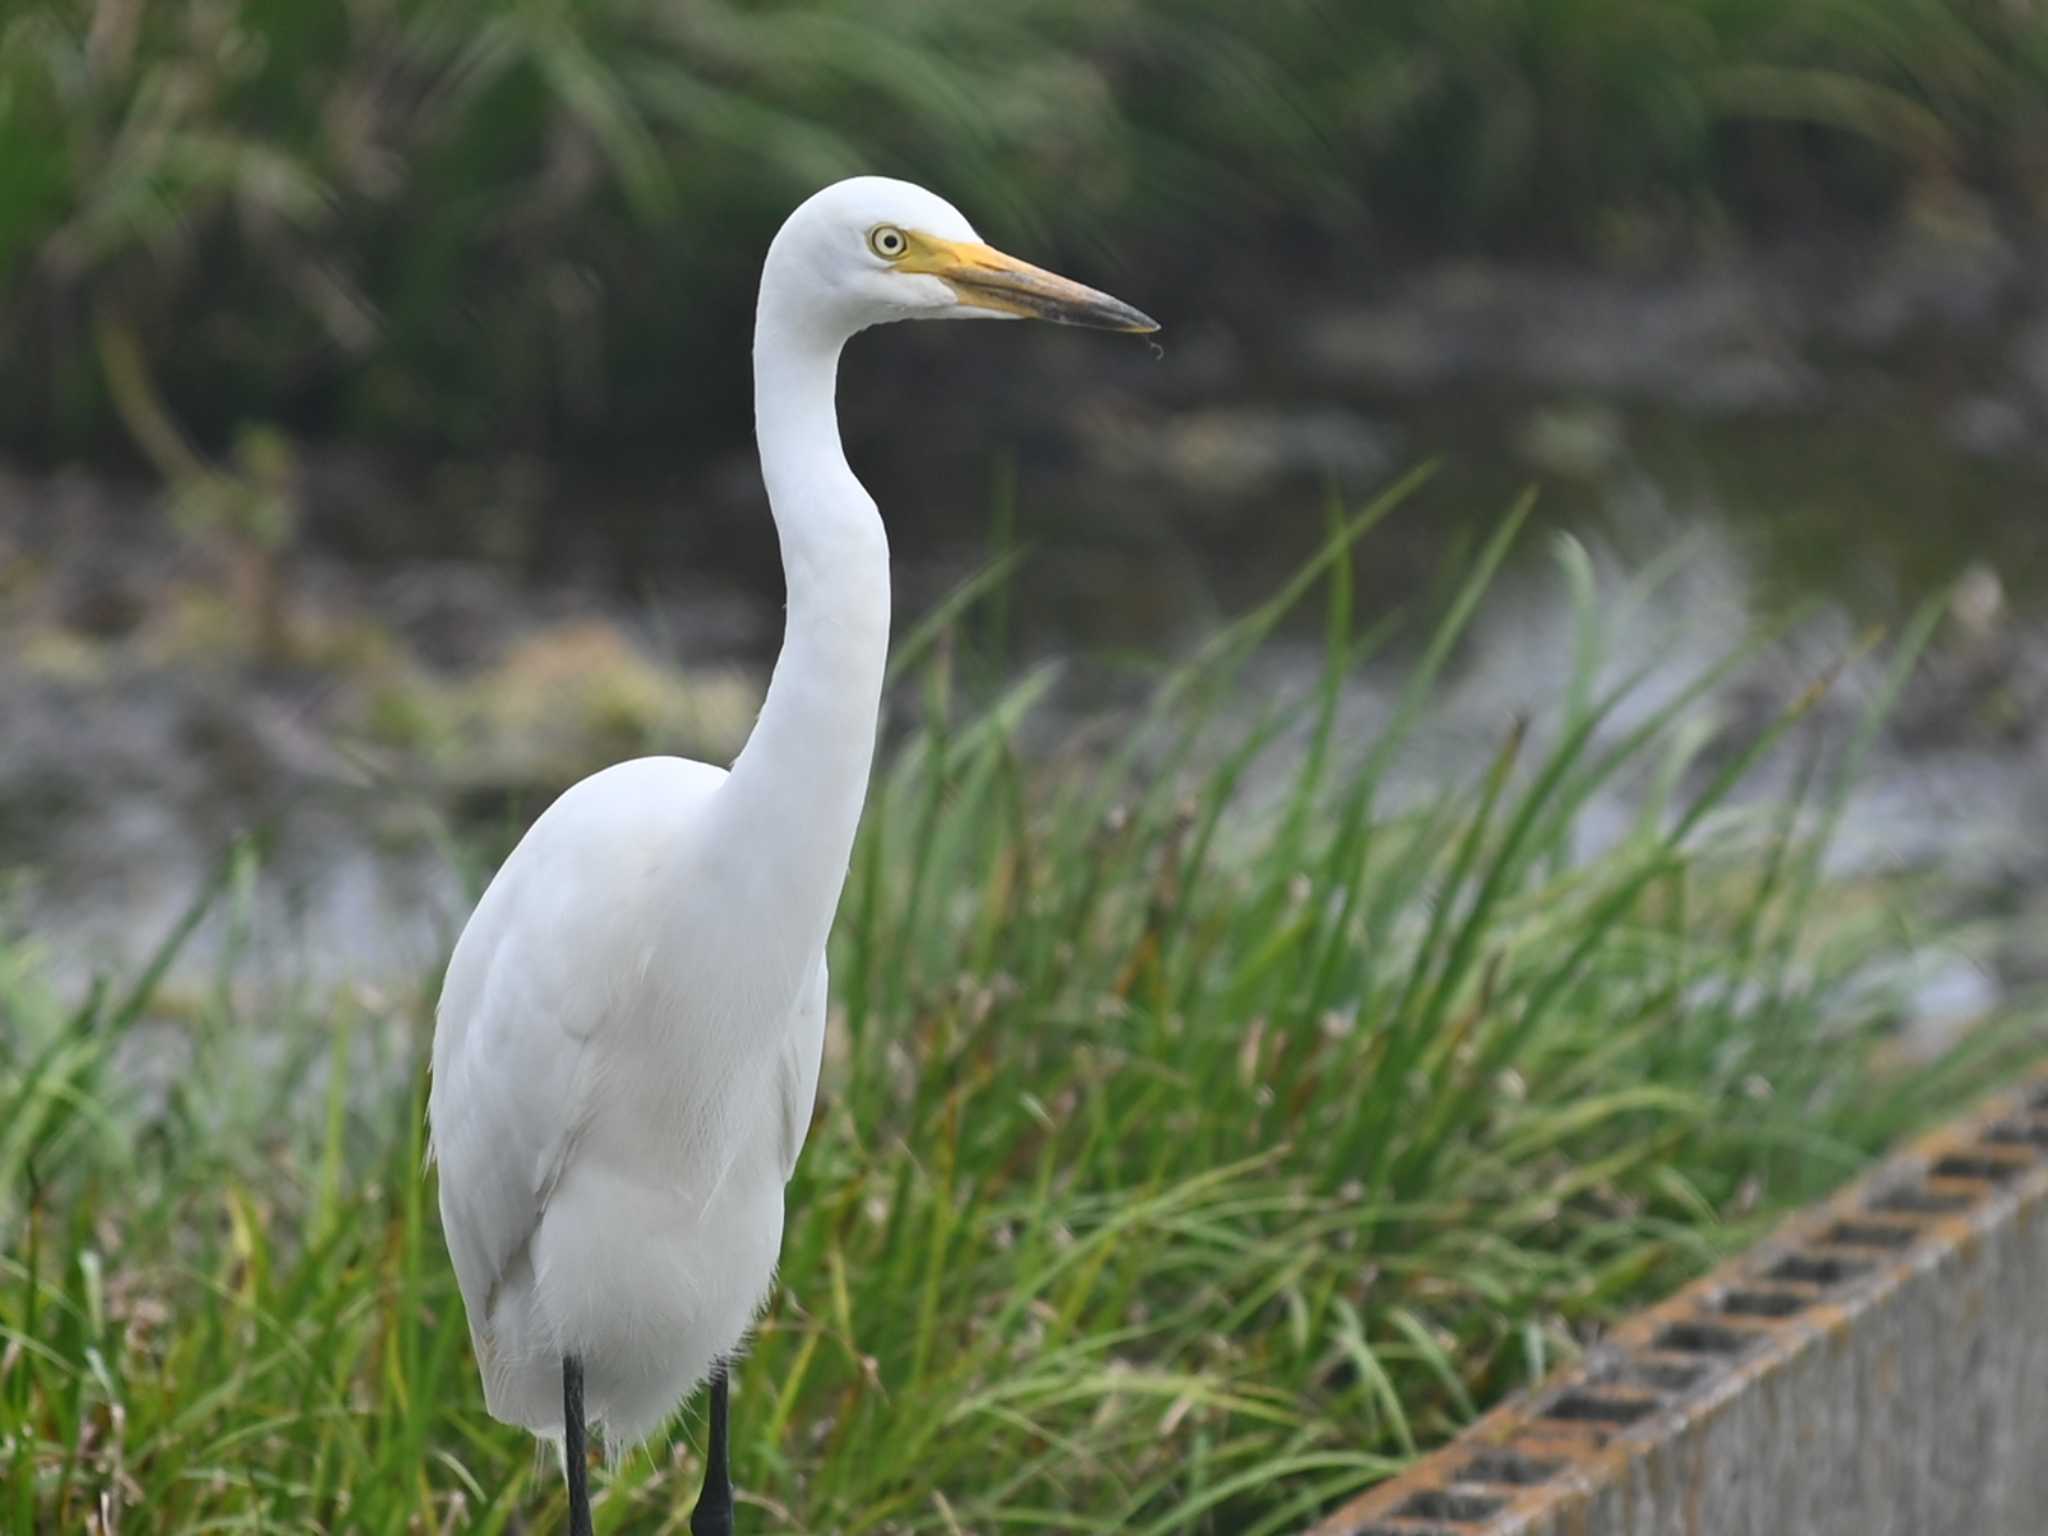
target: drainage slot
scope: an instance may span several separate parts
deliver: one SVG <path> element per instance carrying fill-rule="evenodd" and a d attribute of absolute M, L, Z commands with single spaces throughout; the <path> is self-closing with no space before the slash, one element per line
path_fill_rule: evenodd
<path fill-rule="evenodd" d="M 1571 1422 L 1623 1425 L 1635 1423 L 1655 1411 L 1656 1403 L 1645 1399 L 1606 1396 L 1580 1391 L 1565 1393 L 1543 1410 L 1542 1417 Z"/>
<path fill-rule="evenodd" d="M 1588 1381 L 1597 1387 L 1646 1388 L 1667 1397 L 1686 1393 L 1703 1384 L 1720 1370 L 1720 1362 L 1691 1359 L 1668 1359 L 1645 1355 L 1619 1357 L 1601 1367 Z"/>
<path fill-rule="evenodd" d="M 1793 1254 L 1781 1260 L 1767 1272 L 1767 1279 L 1825 1287 L 1836 1286 L 1861 1277 L 1870 1271 L 1871 1266 L 1863 1261 L 1823 1255 Z"/>
<path fill-rule="evenodd" d="M 1652 1342 L 1652 1348 L 1686 1354 L 1734 1355 L 1747 1348 L 1752 1341 L 1752 1337 L 1737 1331 L 1701 1322 L 1683 1322 L 1667 1327 Z"/>
<path fill-rule="evenodd" d="M 1890 1249 L 1909 1247 L 1919 1235 L 1914 1228 L 1898 1225 L 1849 1221 L 1836 1224 L 1823 1235 L 1821 1241 L 1834 1245 Z"/>
<path fill-rule="evenodd" d="M 1547 1483 L 1562 1472 L 1564 1463 L 1554 1460 L 1532 1458 L 1509 1452 L 1479 1454 L 1466 1462 L 1457 1474 L 1457 1481 L 1523 1487 Z"/>
<path fill-rule="evenodd" d="M 1873 1199 L 1869 1208 L 1879 1211 L 1931 1215 L 1950 1213 L 1966 1209 L 1974 1203 L 1973 1197 L 1965 1194 L 1932 1191 L 1923 1187 L 1906 1186 L 1894 1189 Z"/>
<path fill-rule="evenodd" d="M 1951 1155 L 1936 1162 L 1930 1170 L 1930 1175 L 1938 1178 L 2000 1182 L 2026 1170 L 2027 1165 L 2021 1162 L 1989 1157 L 1974 1157 L 1963 1155 Z"/>
<path fill-rule="evenodd" d="M 1710 1376 L 1710 1367 L 1704 1364 L 1663 1361 L 1633 1360 L 1624 1365 L 1616 1374 L 1617 1379 L 1649 1387 L 1667 1394 L 1680 1394 L 1696 1388 Z"/>
<path fill-rule="evenodd" d="M 1721 1300 L 1721 1310 L 1731 1315 L 1779 1319 L 1795 1315 L 1811 1304 L 1811 1299 L 1794 1293 L 1777 1291 L 1737 1290 L 1726 1293 Z"/>
<path fill-rule="evenodd" d="M 1506 1507 L 1506 1500 L 1496 1497 L 1441 1490 L 1431 1490 L 1415 1494 L 1392 1512 L 1397 1519 L 1448 1520 L 1463 1523 L 1474 1523 L 1488 1519 Z"/>
<path fill-rule="evenodd" d="M 2000 1145 L 2028 1145 L 2048 1147 L 2048 1120 L 2029 1120 L 2013 1119 L 1996 1123 L 1986 1132 L 1986 1141 Z"/>

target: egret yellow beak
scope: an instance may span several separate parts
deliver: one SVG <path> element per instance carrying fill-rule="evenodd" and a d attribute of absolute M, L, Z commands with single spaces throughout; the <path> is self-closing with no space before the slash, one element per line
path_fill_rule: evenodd
<path fill-rule="evenodd" d="M 963 304 L 1011 315 L 1042 319 L 1057 323 L 1131 333 L 1157 332 L 1157 322 L 1116 298 L 1010 256 L 983 244 L 950 241 L 919 231 L 906 231 L 907 250 L 895 263 L 896 270 L 939 277 L 950 286 Z"/>

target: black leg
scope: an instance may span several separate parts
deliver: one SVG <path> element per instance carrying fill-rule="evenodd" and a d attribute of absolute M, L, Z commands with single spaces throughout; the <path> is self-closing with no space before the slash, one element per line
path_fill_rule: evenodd
<path fill-rule="evenodd" d="M 710 1386 L 709 1418 L 704 1485 L 690 1521 L 691 1536 L 731 1536 L 734 1529 L 734 1507 L 728 1460 L 728 1376 L 726 1364 L 722 1362 L 716 1368 Z"/>
<path fill-rule="evenodd" d="M 569 1496 L 569 1536 L 593 1536 L 589 1498 L 585 1424 L 583 1366 L 576 1356 L 565 1356 L 563 1363 L 566 1472 Z"/>

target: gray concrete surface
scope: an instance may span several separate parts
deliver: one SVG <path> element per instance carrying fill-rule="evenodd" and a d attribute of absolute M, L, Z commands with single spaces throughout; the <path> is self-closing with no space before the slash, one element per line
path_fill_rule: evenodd
<path fill-rule="evenodd" d="M 1795 1218 L 1768 1242 L 1621 1327 L 1580 1366 L 1495 1411 L 1446 1448 L 1318 1525 L 1308 1536 L 2048 1536 L 2048 1077 L 1915 1144 L 1844 1195 Z"/>

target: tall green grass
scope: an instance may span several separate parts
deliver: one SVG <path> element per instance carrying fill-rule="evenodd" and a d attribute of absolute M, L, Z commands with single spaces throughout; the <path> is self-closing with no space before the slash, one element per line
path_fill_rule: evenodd
<path fill-rule="evenodd" d="M 747 1529 L 827 1533 L 1041 1531 L 1281 1533 L 1376 1478 L 1570 1354 L 1620 1310 L 1679 1281 L 1985 1081 L 2012 1037 L 1987 1030 L 1929 1070 L 1885 1065 L 1899 1003 L 1873 978 L 1917 923 L 1908 894 L 1834 885 L 1820 862 L 1863 746 L 1934 622 L 1930 609 L 1889 646 L 1885 684 L 1859 737 L 1810 756 L 1809 695 L 1751 742 L 1701 728 L 1707 698 L 1768 636 L 1618 726 L 1648 667 L 1607 653 L 1610 618 L 1655 589 L 1598 590 L 1583 555 L 1559 546 L 1581 624 L 1573 668 L 1461 774 L 1426 785 L 1399 770 L 1520 523 L 1519 511 L 1423 613 L 1367 625 L 1353 612 L 1347 551 L 1392 501 L 1334 527 L 1317 566 L 1160 681 L 1142 717 L 1051 751 L 1020 747 L 1051 682 L 1038 673 L 973 706 L 959 682 L 985 611 L 963 596 L 899 647 L 899 680 L 915 723 L 879 775 L 835 940 L 835 1009 L 818 1120 L 793 1187 L 779 1293 L 738 1373 L 734 1440 Z M 563 1519 L 559 1479 L 524 1439 L 485 1418 L 421 1154 L 430 993 L 249 1000 L 228 961 L 215 987 L 167 986 L 161 965 L 74 1003 L 51 995 L 30 940 L 0 950 L 0 1530 L 549 1531 Z M 682 1532 L 699 1473 L 688 1430 L 599 1479 L 600 1531 Z M 1293 697 L 1253 690 L 1242 673 L 1286 608 L 1324 593 L 1325 667 Z M 1397 633 L 1411 646 L 1397 709 L 1369 740 L 1348 725 L 1346 682 Z M 1623 790 L 1640 809 L 1625 831 L 1592 844 L 1582 820 L 1594 798 Z M 1786 751 L 1815 766 L 1792 799 L 1751 792 L 1756 769 Z M 212 900 L 233 904 L 247 870 L 231 861 Z"/>
<path fill-rule="evenodd" d="M 706 350 L 742 342 L 750 280 L 769 232 L 794 200 L 826 180 L 865 169 L 907 175 L 943 189 L 999 236 L 1163 274 L 1143 295 L 1163 313 L 1209 258 L 1254 242 L 1262 262 L 1355 271 L 1368 227 L 1470 237 L 1599 236 L 1616 214 L 1684 225 L 1735 210 L 1880 206 L 1910 182 L 1969 182 L 2037 201 L 2048 116 L 2048 32 L 2029 6 L 1895 0 L 1294 0 L 1250 7 L 1233 0 L 794 0 L 374 0 L 342 6 L 244 0 L 15 0 L 0 17 L 0 432 L 16 450 L 54 456 L 106 441 L 117 416 L 161 464 L 161 425 L 109 386 L 122 357 L 138 360 L 178 421 L 217 449 L 251 423 L 436 447 L 556 440 L 669 441 L 677 409 L 740 422 L 718 396 L 689 396 Z"/>

